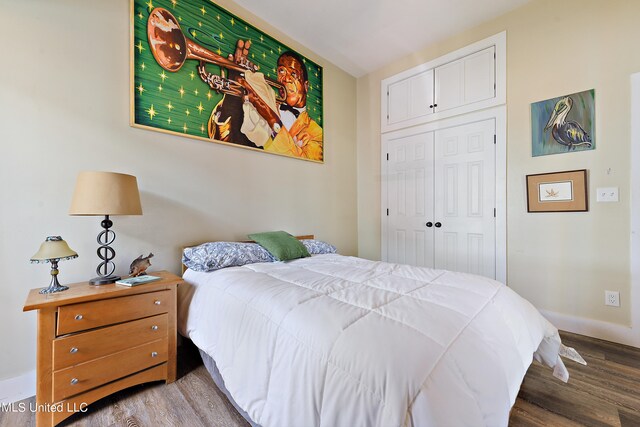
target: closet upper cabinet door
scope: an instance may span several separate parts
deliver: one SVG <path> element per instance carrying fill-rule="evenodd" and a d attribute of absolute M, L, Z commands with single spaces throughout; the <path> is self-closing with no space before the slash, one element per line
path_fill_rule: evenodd
<path fill-rule="evenodd" d="M 493 98 L 497 95 L 495 86 L 496 82 L 495 63 L 495 47 L 491 47 L 465 58 L 465 81 L 464 85 L 465 89 L 465 104 L 467 104 Z"/>
<path fill-rule="evenodd" d="M 491 47 L 435 68 L 435 112 L 441 112 L 465 105 L 495 97 L 495 47 Z"/>
<path fill-rule="evenodd" d="M 387 115 L 386 124 L 391 125 L 409 121 L 433 113 L 433 70 L 428 70 L 396 82 L 391 82 L 387 87 Z"/>
<path fill-rule="evenodd" d="M 464 104 L 464 59 L 460 59 L 436 68 L 435 71 L 435 110 L 438 112 L 449 110 L 460 106 Z"/>

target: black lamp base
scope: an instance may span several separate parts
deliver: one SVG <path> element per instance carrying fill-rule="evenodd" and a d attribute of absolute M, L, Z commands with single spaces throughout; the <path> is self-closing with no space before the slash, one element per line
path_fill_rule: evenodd
<path fill-rule="evenodd" d="M 110 228 L 114 225 L 107 214 L 101 223 L 101 225 L 104 230 L 98 234 L 97 241 L 100 245 L 97 251 L 97 255 L 102 261 L 96 269 L 97 277 L 93 278 L 88 282 L 92 285 L 104 285 L 114 283 L 122 277 L 114 275 L 115 267 L 113 260 L 115 256 L 115 250 L 110 246 L 115 239 L 115 233 Z"/>
<path fill-rule="evenodd" d="M 110 276 L 102 277 L 97 277 L 93 278 L 88 282 L 92 285 L 102 285 L 115 283 L 116 281 L 121 279 L 121 277 L 120 276 L 108 275 Z"/>

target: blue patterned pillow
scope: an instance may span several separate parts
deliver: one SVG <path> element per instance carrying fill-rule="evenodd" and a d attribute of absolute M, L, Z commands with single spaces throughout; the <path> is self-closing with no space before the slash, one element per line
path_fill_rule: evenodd
<path fill-rule="evenodd" d="M 227 267 L 240 266 L 251 263 L 270 262 L 274 262 L 275 258 L 265 249 L 261 246 L 255 243 L 225 242 L 209 242 L 195 247 L 185 248 L 183 252 L 182 263 L 192 270 L 203 272 L 207 272 L 216 270 Z"/>
<path fill-rule="evenodd" d="M 311 239 L 304 239 L 300 241 L 306 248 L 309 253 L 313 255 L 316 254 L 329 254 L 336 253 L 337 251 L 336 247 L 328 243 L 319 240 Z"/>

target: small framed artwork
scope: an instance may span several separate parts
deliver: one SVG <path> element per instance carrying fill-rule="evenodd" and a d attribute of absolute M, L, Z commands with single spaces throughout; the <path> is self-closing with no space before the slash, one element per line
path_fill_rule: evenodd
<path fill-rule="evenodd" d="M 526 176 L 527 189 L 527 212 L 575 212 L 588 211 L 587 192 L 587 171 L 584 169 L 570 171 L 536 174 Z"/>

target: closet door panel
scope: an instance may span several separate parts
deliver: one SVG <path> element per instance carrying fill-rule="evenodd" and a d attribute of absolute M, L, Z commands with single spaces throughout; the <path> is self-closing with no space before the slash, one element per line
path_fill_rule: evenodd
<path fill-rule="evenodd" d="M 440 112 L 455 108 L 463 104 L 464 98 L 464 61 L 461 59 L 441 66 L 435 69 L 435 111 Z"/>
<path fill-rule="evenodd" d="M 427 267 L 433 267 L 434 258 L 433 249 L 433 227 L 427 227 L 426 223 L 433 220 L 433 132 L 424 132 L 396 138 L 391 138 L 387 144 L 388 153 L 386 182 L 387 190 L 387 201 L 389 212 L 386 218 L 387 224 L 387 261 Z"/>
<path fill-rule="evenodd" d="M 494 55 L 495 47 L 491 47 L 435 68 L 435 112 L 441 112 L 495 97 L 495 60 Z"/>
<path fill-rule="evenodd" d="M 409 119 L 409 96 L 410 84 L 409 80 L 404 80 L 399 82 L 389 85 L 388 90 L 388 118 L 387 120 L 388 124 L 393 124 Z"/>
<path fill-rule="evenodd" d="M 451 270 L 471 273 L 495 278 L 495 148 L 494 143 L 495 121 L 492 119 L 441 130 L 435 131 L 435 176 L 434 181 L 435 213 L 434 222 L 442 225 L 435 229 L 434 241 L 435 249 L 435 267 Z"/>
<path fill-rule="evenodd" d="M 387 112 L 386 125 L 392 125 L 410 121 L 433 113 L 434 70 L 427 70 L 396 82 L 389 83 L 386 96 Z"/>
<path fill-rule="evenodd" d="M 495 61 L 494 56 L 495 48 L 491 47 L 465 58 L 464 87 L 464 104 L 468 104 L 488 99 L 495 97 Z"/>
<path fill-rule="evenodd" d="M 410 118 L 416 118 L 428 115 L 433 113 L 433 105 L 434 75 L 433 70 L 429 70 L 414 77 L 410 80 Z"/>

